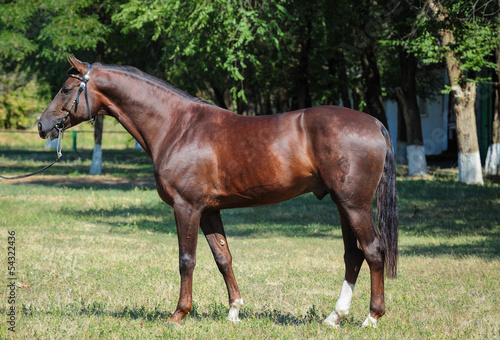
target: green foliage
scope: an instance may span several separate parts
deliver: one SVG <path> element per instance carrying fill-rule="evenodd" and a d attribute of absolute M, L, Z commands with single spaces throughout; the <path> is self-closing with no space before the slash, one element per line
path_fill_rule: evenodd
<path fill-rule="evenodd" d="M 447 51 L 452 51 L 457 65 L 461 65 L 461 71 L 465 73 L 469 72 L 472 76 L 470 80 L 481 80 L 474 74 L 485 68 L 495 68 L 496 66 L 489 58 L 493 56 L 495 48 L 500 42 L 500 37 L 496 15 L 491 15 L 499 10 L 498 3 L 491 2 L 491 6 L 477 7 L 478 2 L 470 0 L 453 1 L 439 1 L 445 11 L 439 14 L 444 15 L 445 20 L 438 20 L 435 16 L 428 14 L 420 15 L 415 24 L 413 34 L 410 39 L 402 42 L 425 63 L 441 63 Z M 443 30 L 451 32 L 454 38 L 454 43 L 444 46 L 439 43 L 438 33 Z M 423 8 L 424 12 L 430 9 Z"/>
<path fill-rule="evenodd" d="M 93 1 L 88 0 L 75 2 L 68 0 L 43 1 L 34 3 L 28 0 L 20 0 L 1 4 L 0 27 L 0 41 L 3 47 L 0 57 L 4 60 L 14 59 L 20 61 L 35 57 L 39 59 L 45 59 L 51 62 L 63 61 L 70 50 L 94 50 L 99 42 L 105 42 L 109 30 L 99 18 L 99 12 L 114 1 L 106 1 L 100 5 L 94 5 Z"/>
<path fill-rule="evenodd" d="M 450 14 L 449 26 L 455 30 L 456 45 L 446 47 L 438 46 L 435 33 L 443 26 L 423 14 L 417 2 L 402 6 L 388 0 L 357 3 L 345 0 L 337 1 L 334 7 L 329 1 L 302 2 L 294 0 L 258 0 L 254 1 L 232 0 L 191 1 L 171 0 L 130 0 L 80 1 L 60 0 L 42 1 L 18 0 L 12 1 L 0 0 L 0 62 L 6 73 L 21 69 L 43 86 L 48 83 L 53 93 L 59 87 L 68 67 L 65 59 L 66 53 L 73 53 L 82 60 L 132 65 L 165 80 L 190 93 L 213 101 L 241 113 L 256 105 L 254 112 L 260 114 L 280 110 L 298 108 L 299 95 L 309 96 L 313 105 L 338 103 L 342 90 L 356 88 L 361 89 L 359 51 L 365 43 L 374 43 L 387 97 L 393 95 L 398 67 L 393 49 L 404 47 L 412 50 L 426 63 L 442 63 L 444 48 L 454 48 L 466 72 L 492 66 L 488 59 L 499 40 L 493 16 L 482 15 L 492 13 L 498 5 L 490 4 L 470 10 L 476 1 L 444 2 Z M 399 35 L 400 26 L 406 26 L 411 34 Z"/>
<path fill-rule="evenodd" d="M 17 72 L 0 75 L 0 127 L 10 129 L 8 128 L 24 129 L 36 123 L 37 118 L 47 105 L 46 95 L 47 88 L 37 82 L 36 78 L 29 77 L 26 73 Z"/>
<path fill-rule="evenodd" d="M 230 88 L 235 104 L 238 98 L 246 101 L 244 87 L 246 70 L 250 67 L 254 70 L 271 61 L 266 59 L 266 50 L 276 48 L 279 52 L 280 44 L 279 37 L 284 36 L 278 24 L 283 17 L 291 17 L 282 4 L 286 1 L 279 0 L 275 1 L 251 2 L 217 0 L 208 2 L 199 0 L 187 2 L 178 0 L 159 1 L 155 0 L 146 4 L 141 1 L 131 1 L 121 6 L 121 11 L 113 15 L 113 22 L 123 26 L 122 32 L 126 34 L 143 30 L 151 40 L 163 45 L 163 55 L 161 59 L 166 64 L 165 75 L 175 83 L 186 83 L 188 90 L 193 80 L 203 78 L 218 86 Z M 201 86 L 191 90 L 200 90 Z"/>
<path fill-rule="evenodd" d="M 34 119 L 34 113 L 42 111 L 46 103 L 47 85 L 52 85 L 52 91 L 59 87 L 68 67 L 66 60 L 67 53 L 72 52 L 97 51 L 107 40 L 112 31 L 105 16 L 119 1 L 111 0 L 98 3 L 89 0 L 79 1 L 61 0 L 33 2 L 28 0 L 18 0 L 16 1 L 1 1 L 0 6 L 0 62 L 2 70 L 8 74 L 0 80 L 3 88 L 0 112 L 0 125 L 6 127 L 24 128 L 33 123 Z"/>

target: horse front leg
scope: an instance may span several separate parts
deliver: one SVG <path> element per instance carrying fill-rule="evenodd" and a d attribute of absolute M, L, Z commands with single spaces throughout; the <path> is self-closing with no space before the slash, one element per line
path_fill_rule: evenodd
<path fill-rule="evenodd" d="M 239 322 L 239 310 L 243 305 L 243 301 L 236 281 L 234 275 L 232 267 L 232 258 L 224 230 L 221 217 L 219 211 L 211 213 L 203 213 L 201 219 L 201 227 L 208 242 L 219 270 L 224 278 L 228 292 L 230 309 L 229 311 L 228 320 L 234 322 Z"/>
<path fill-rule="evenodd" d="M 186 204 L 178 204 L 174 206 L 174 210 L 177 229 L 179 248 L 179 268 L 181 280 L 180 295 L 176 310 L 170 318 L 169 322 L 179 326 L 184 316 L 190 312 L 192 308 L 192 288 L 193 274 L 196 263 L 196 251 L 199 227 L 200 223 L 201 211 Z"/>

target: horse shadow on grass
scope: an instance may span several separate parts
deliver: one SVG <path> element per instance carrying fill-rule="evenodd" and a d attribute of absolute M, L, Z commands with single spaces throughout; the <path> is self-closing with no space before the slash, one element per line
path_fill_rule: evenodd
<path fill-rule="evenodd" d="M 298 316 L 291 313 L 265 307 L 260 310 L 254 310 L 249 307 L 245 307 L 240 311 L 239 316 L 242 321 L 255 319 L 260 320 L 267 320 L 277 325 L 286 326 L 293 325 L 297 326 L 307 324 L 320 323 L 327 317 L 319 314 L 314 304 L 313 306 L 309 308 L 305 315 Z M 200 320 L 212 319 L 215 321 L 223 322 L 227 320 L 229 309 L 227 306 L 221 303 L 214 303 L 209 306 L 210 312 L 199 312 L 196 303 L 193 303 L 193 310 L 185 317 Z"/>
<path fill-rule="evenodd" d="M 68 316 L 95 316 L 110 317 L 118 319 L 144 320 L 152 322 L 166 322 L 172 314 L 159 309 L 149 310 L 143 306 L 131 308 L 127 306 L 120 310 L 107 310 L 106 306 L 98 302 L 92 302 L 85 306 L 77 303 L 71 303 L 59 309 L 52 311 L 46 311 L 42 312 L 32 307 L 28 308 L 24 305 L 21 311 L 22 315 L 27 316 L 32 316 L 42 313 L 59 317 L 63 315 Z M 254 310 L 249 307 L 245 307 L 241 310 L 239 316 L 243 323 L 246 320 L 266 320 L 274 324 L 282 326 L 297 326 L 309 324 L 319 324 L 328 316 L 319 314 L 314 304 L 308 310 L 305 315 L 295 315 L 291 313 L 265 307 L 260 310 Z M 192 319 L 197 321 L 210 320 L 217 322 L 225 322 L 230 323 L 227 319 L 229 308 L 221 303 L 214 303 L 209 306 L 209 311 L 200 312 L 197 304 L 193 302 L 193 308 L 191 312 L 186 315 L 186 320 Z M 349 317 L 342 320 L 341 325 L 348 324 L 355 324 L 353 317 Z"/>

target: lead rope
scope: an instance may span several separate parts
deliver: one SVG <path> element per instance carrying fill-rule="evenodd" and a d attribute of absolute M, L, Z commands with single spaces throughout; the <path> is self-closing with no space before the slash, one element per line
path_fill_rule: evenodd
<path fill-rule="evenodd" d="M 64 133 L 63 129 L 56 126 L 56 128 L 59 132 L 59 136 L 58 138 L 56 150 L 57 154 L 57 157 L 53 162 L 46 166 L 34 172 L 27 174 L 18 176 L 10 177 L 0 175 L 0 178 L 7 180 L 11 180 L 25 178 L 32 176 L 44 171 L 49 168 L 57 162 L 59 161 L 59 160 L 62 156 L 62 151 L 63 133 Z"/>

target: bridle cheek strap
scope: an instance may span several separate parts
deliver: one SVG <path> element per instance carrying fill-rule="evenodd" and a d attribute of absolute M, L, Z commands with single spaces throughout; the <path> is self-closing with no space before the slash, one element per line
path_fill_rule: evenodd
<path fill-rule="evenodd" d="M 87 85 L 88 82 L 90 77 L 89 76 L 92 66 L 92 64 L 90 64 L 89 68 L 86 74 L 83 78 L 76 75 L 69 75 L 72 77 L 77 79 L 81 81 L 78 91 L 77 95 L 70 108 L 67 112 L 69 114 L 74 104 L 75 108 L 75 113 L 78 107 L 80 94 L 84 91 L 88 114 L 91 125 L 93 125 L 96 119 L 92 117 L 88 98 Z"/>

